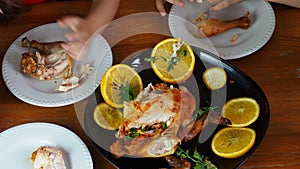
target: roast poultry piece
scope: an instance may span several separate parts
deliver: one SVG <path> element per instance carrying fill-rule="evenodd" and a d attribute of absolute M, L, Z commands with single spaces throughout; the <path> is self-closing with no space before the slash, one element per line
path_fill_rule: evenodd
<path fill-rule="evenodd" d="M 196 36 L 201 38 L 210 37 L 221 33 L 234 28 L 240 28 L 245 29 L 249 28 L 251 22 L 248 16 L 249 16 L 249 12 L 247 12 L 241 17 L 240 18 L 226 21 L 215 18 L 210 18 L 204 13 L 200 14 L 200 15 L 194 22 L 197 28 L 197 30 L 195 34 Z"/>
<path fill-rule="evenodd" d="M 166 156 L 164 157 L 168 164 L 174 168 L 172 169 L 190 169 L 191 167 L 191 162 L 185 159 L 177 157 L 170 155 L 171 156 Z"/>
<path fill-rule="evenodd" d="M 24 47 L 25 47 L 38 50 L 40 54 L 45 55 L 49 55 L 53 53 L 57 53 L 64 52 L 64 50 L 61 46 L 62 43 L 64 43 L 64 41 L 48 42 L 39 42 L 35 40 L 31 40 L 31 41 L 26 37 L 24 37 L 21 41 L 21 46 Z"/>
<path fill-rule="evenodd" d="M 210 123 L 212 123 L 220 125 L 227 125 L 232 124 L 230 120 L 219 115 L 219 113 L 211 111 L 210 112 L 206 112 L 197 120 L 193 123 L 191 124 L 193 125 L 191 129 L 184 137 L 182 141 L 182 142 L 186 142 L 192 139 L 197 135 Z M 172 155 L 169 155 L 164 157 L 168 164 L 174 168 L 175 169 L 190 169 L 191 167 L 191 162 L 183 158 Z M 211 163 L 210 164 L 211 166 L 215 166 Z M 208 160 L 206 157 L 204 160 Z"/>
<path fill-rule="evenodd" d="M 136 100 L 126 103 L 124 109 L 124 119 L 123 123 L 119 128 L 118 132 L 116 135 L 117 141 L 111 145 L 110 149 L 112 153 L 119 157 L 126 155 L 137 157 L 160 157 L 172 154 L 174 153 L 183 136 L 191 129 L 185 128 L 180 130 L 183 134 L 179 134 L 179 128 L 183 126 L 191 126 L 187 125 L 193 122 L 193 113 L 196 107 L 196 102 L 194 97 L 185 87 L 181 86 L 178 88 L 169 87 L 165 84 L 161 83 L 162 84 L 149 85 L 137 96 Z"/>
<path fill-rule="evenodd" d="M 40 146 L 37 150 L 32 153 L 31 159 L 33 162 L 33 169 L 66 169 L 65 160 L 64 160 L 62 152 L 57 148 L 46 146 Z"/>
<path fill-rule="evenodd" d="M 61 46 L 62 41 L 51 42 L 45 43 L 41 43 L 34 40 L 30 41 L 27 37 L 24 37 L 21 42 L 22 47 L 28 48 L 28 51 L 22 54 L 21 65 L 21 71 L 39 80 L 47 80 L 58 79 L 62 78 L 65 79 L 70 77 L 72 73 L 72 59 L 69 55 Z"/>
<path fill-rule="evenodd" d="M 192 139 L 197 135 L 210 123 L 221 125 L 225 125 L 224 126 L 232 124 L 230 120 L 219 115 L 219 113 L 212 111 L 208 112 L 206 112 L 202 115 L 200 119 L 197 120 L 193 123 L 191 128 L 189 132 L 184 136 L 182 141 L 185 142 L 186 142 Z"/>
<path fill-rule="evenodd" d="M 126 155 L 133 157 L 166 157 L 174 153 L 177 147 L 181 142 L 185 142 L 192 139 L 209 123 L 221 124 L 224 125 L 231 124 L 230 120 L 222 117 L 218 114 L 214 112 L 206 113 L 199 119 L 195 120 L 194 112 L 196 108 L 196 101 L 193 95 L 185 87 L 181 86 L 179 88 L 169 87 L 163 83 L 154 85 L 150 84 L 142 91 L 139 94 L 135 100 L 124 104 L 124 120 L 116 135 L 117 140 L 110 147 L 111 152 L 117 157 L 120 157 Z"/>

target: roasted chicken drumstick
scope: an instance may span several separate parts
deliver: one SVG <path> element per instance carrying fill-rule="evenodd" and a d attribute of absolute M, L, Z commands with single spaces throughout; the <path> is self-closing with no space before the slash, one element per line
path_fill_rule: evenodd
<path fill-rule="evenodd" d="M 200 15 L 194 22 L 194 23 L 196 26 L 197 27 L 196 36 L 201 38 L 210 37 L 226 31 L 233 28 L 238 28 L 247 29 L 250 25 L 249 12 L 248 12 L 241 17 L 240 18 L 227 21 L 222 20 L 214 18 L 207 18 L 203 17 L 203 14 Z"/>
<path fill-rule="evenodd" d="M 63 52 L 64 52 L 64 50 L 61 46 L 62 43 L 64 43 L 63 41 L 47 42 L 39 42 L 35 40 L 31 40 L 31 41 L 26 37 L 24 37 L 21 41 L 21 46 L 24 47 L 35 49 L 39 51 L 41 55 L 48 55 L 52 53 Z"/>
<path fill-rule="evenodd" d="M 226 126 L 227 125 L 231 124 L 231 122 L 230 120 L 219 115 L 218 113 L 214 112 L 210 111 L 212 112 L 207 113 L 209 112 L 204 113 L 201 118 L 195 121 L 192 126 L 190 131 L 184 136 L 182 141 L 185 142 L 186 142 L 192 139 L 202 131 L 208 124 L 209 123 L 217 124 Z"/>

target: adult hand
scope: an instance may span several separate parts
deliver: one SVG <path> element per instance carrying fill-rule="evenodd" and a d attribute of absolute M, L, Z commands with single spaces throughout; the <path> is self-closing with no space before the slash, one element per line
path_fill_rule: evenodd
<path fill-rule="evenodd" d="M 184 0 L 156 0 L 156 5 L 158 10 L 162 16 L 165 16 L 167 13 L 164 6 L 165 3 L 168 2 L 174 5 L 176 5 L 180 7 L 184 7 L 184 4 L 185 6 Z M 190 0 L 190 2 L 192 2 L 195 0 Z"/>
<path fill-rule="evenodd" d="M 212 10 L 216 11 L 219 10 L 226 8 L 236 3 L 243 1 L 244 0 L 220 0 L 222 1 L 218 0 L 208 0 L 209 3 L 214 3 L 218 2 L 218 3 L 212 6 L 211 9 Z"/>
<path fill-rule="evenodd" d="M 76 16 L 67 16 L 65 17 L 60 19 L 56 22 L 63 28 L 67 28 L 68 27 L 73 31 L 71 32 L 70 32 L 65 35 L 69 43 L 65 43 L 61 45 L 74 59 L 83 59 L 80 57 L 84 55 L 84 47 L 88 41 L 91 36 L 93 35 L 94 31 L 92 31 L 91 27 L 90 29 L 89 22 L 83 18 Z"/>

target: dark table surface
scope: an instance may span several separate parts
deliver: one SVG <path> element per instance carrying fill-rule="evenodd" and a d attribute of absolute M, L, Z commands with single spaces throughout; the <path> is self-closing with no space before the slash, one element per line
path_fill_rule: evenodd
<path fill-rule="evenodd" d="M 280 169 L 289 168 L 300 168 L 300 106 L 300 71 L 296 71 L 300 66 L 300 59 L 299 55 L 300 51 L 300 10 L 287 6 L 271 3 L 276 15 L 276 27 L 273 35 L 266 45 L 259 50 L 243 58 L 227 61 L 249 75 L 263 90 L 268 99 L 270 107 L 270 121 L 268 130 L 261 144 L 250 158 L 241 168 L 247 168 L 251 169 L 260 168 L 276 168 Z M 78 120 L 74 105 L 51 108 L 40 107 L 28 104 L 20 100 L 11 93 L 6 86 L 4 81 L 1 77 L 0 100 L 0 132 L 17 125 L 32 122 L 47 122 L 60 125 L 69 129 L 78 135 L 86 144 L 92 156 L 95 169 L 105 168 L 109 169 L 115 168 L 99 154 L 90 142 L 81 125 L 80 120 Z M 50 2 L 33 5 L 31 11 L 18 16 L 8 24 L 0 25 L 0 50 L 1 64 L 6 51 L 12 42 L 22 34 L 27 31 L 35 27 L 55 21 L 62 16 L 71 14 L 83 16 L 88 12 L 91 4 L 91 1 L 61 1 L 59 2 Z M 119 63 L 126 57 L 137 51 L 154 46 L 154 45 L 167 37 L 163 35 L 147 33 L 149 34 L 140 34 L 128 37 L 117 43 L 111 48 L 114 56 L 114 64 Z M 128 15 L 143 12 L 157 12 L 154 2 L 145 2 L 137 0 L 131 0 L 129 1 L 122 1 L 116 19 Z M 166 7 L 170 10 L 170 4 Z"/>

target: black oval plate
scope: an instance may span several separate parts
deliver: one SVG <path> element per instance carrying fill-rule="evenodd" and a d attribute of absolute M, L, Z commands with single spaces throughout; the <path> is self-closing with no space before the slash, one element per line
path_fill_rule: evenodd
<path fill-rule="evenodd" d="M 268 127 L 270 115 L 269 105 L 267 99 L 262 90 L 252 79 L 243 72 L 234 66 L 210 53 L 201 49 L 193 47 L 196 58 L 195 68 L 192 77 L 180 85 L 185 85 L 195 96 L 199 95 L 199 98 L 196 97 L 199 103 L 198 107 L 209 106 L 218 106 L 220 111 L 225 101 L 235 98 L 242 97 L 249 97 L 253 98 L 259 103 L 260 109 L 260 115 L 256 122 L 248 126 L 256 131 L 256 140 L 254 146 L 244 155 L 238 158 L 232 159 L 227 159 L 217 156 L 212 152 L 210 144 L 214 134 L 211 134 L 211 131 L 217 132 L 222 127 L 220 126 L 209 124 L 201 133 L 202 137 L 197 137 L 181 145 L 182 149 L 190 149 L 192 152 L 197 146 L 197 150 L 203 155 L 206 156 L 220 169 L 232 169 L 239 168 L 253 153 L 262 141 Z M 122 169 L 146 169 L 171 168 L 166 162 L 164 158 L 132 158 L 128 157 L 114 158 L 112 154 L 108 151 L 110 146 L 115 140 L 116 131 L 111 131 L 103 129 L 96 124 L 93 118 L 93 112 L 95 107 L 98 103 L 103 102 L 99 87 L 98 87 L 95 92 L 90 98 L 85 109 L 84 122 L 85 129 L 90 139 L 98 151 L 109 161 L 116 167 Z M 154 84 L 162 82 L 155 74 L 151 68 L 150 63 L 144 61 L 144 57 L 149 57 L 152 49 L 148 49 L 124 60 L 125 63 L 135 68 L 142 78 L 144 86 L 150 83 Z M 202 80 L 202 75 L 206 68 L 214 66 L 223 67 L 227 74 L 227 85 L 221 89 L 212 91 L 206 88 Z M 205 136 L 206 130 L 209 135 Z M 196 87 L 198 91 L 193 91 Z M 206 138 L 202 140 L 201 138 Z"/>

